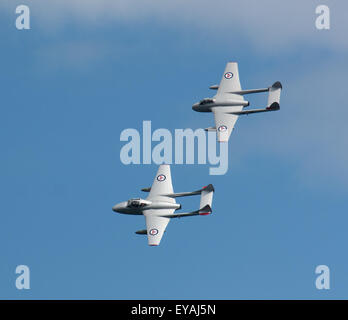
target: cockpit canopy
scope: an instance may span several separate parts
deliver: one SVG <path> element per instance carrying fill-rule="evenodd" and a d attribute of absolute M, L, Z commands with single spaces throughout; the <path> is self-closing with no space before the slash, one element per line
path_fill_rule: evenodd
<path fill-rule="evenodd" d="M 136 208 L 142 207 L 146 205 L 147 204 L 143 202 L 142 199 L 138 198 L 136 198 L 128 200 L 127 205 L 127 207 L 131 207 Z"/>
<path fill-rule="evenodd" d="M 203 105 L 211 103 L 215 102 L 214 101 L 214 99 L 210 98 L 206 98 L 202 100 L 199 102 L 199 105 Z"/>

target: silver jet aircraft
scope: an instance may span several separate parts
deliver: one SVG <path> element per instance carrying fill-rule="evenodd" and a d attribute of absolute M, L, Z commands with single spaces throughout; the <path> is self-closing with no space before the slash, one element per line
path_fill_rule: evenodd
<path fill-rule="evenodd" d="M 219 85 L 214 85 L 209 88 L 217 91 L 217 94 L 212 98 L 206 98 L 196 103 L 192 107 L 192 109 L 198 112 L 213 112 L 215 119 L 215 127 L 211 127 L 204 129 L 207 131 L 217 131 L 217 137 L 219 142 L 226 142 L 228 141 L 239 115 L 252 114 L 262 112 L 275 111 L 280 109 L 279 103 L 282 86 L 279 81 L 275 82 L 271 87 L 259 89 L 243 90 L 242 91 L 239 79 L 238 64 L 235 62 L 229 62 L 226 66 L 222 79 Z M 244 108 L 249 106 L 249 102 L 244 99 L 244 95 L 255 93 L 259 93 L 260 92 L 269 92 L 267 107 L 263 109 L 244 110 Z"/>
<path fill-rule="evenodd" d="M 136 234 L 147 234 L 148 240 L 148 244 L 151 246 L 158 246 L 168 224 L 171 219 L 191 216 L 206 215 L 210 214 L 213 210 L 211 209 L 214 189 L 211 184 L 199 190 L 191 192 L 174 193 L 172 183 L 170 167 L 169 165 L 160 165 L 155 178 L 151 187 L 142 189 L 145 192 L 149 192 L 147 199 L 134 198 L 116 205 L 112 208 L 113 211 L 124 214 L 137 215 L 142 215 L 145 217 L 146 225 L 146 229 L 137 231 Z M 193 195 L 201 195 L 200 206 L 198 210 L 186 213 L 175 213 L 176 210 L 181 209 L 181 205 L 175 202 L 175 198 L 189 196 Z"/>

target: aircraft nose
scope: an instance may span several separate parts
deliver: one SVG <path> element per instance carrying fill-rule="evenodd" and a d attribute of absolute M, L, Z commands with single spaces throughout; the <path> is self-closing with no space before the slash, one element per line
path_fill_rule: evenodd
<path fill-rule="evenodd" d="M 125 213 L 127 206 L 127 201 L 123 202 L 117 204 L 112 207 L 112 210 L 115 212 L 121 213 Z"/>
<path fill-rule="evenodd" d="M 112 209 L 114 212 L 119 212 L 117 211 L 121 208 L 120 204 L 117 204 L 113 206 Z"/>
<path fill-rule="evenodd" d="M 198 107 L 198 103 L 195 103 L 192 107 L 193 110 L 196 111 L 197 111 Z"/>

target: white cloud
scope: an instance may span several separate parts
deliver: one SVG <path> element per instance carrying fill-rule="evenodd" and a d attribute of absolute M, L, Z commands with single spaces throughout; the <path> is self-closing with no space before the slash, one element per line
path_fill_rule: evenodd
<path fill-rule="evenodd" d="M 259 153 L 265 150 L 268 155 L 272 154 L 284 159 L 288 162 L 292 162 L 297 169 L 298 179 L 307 186 L 330 188 L 340 186 L 344 189 L 336 189 L 335 192 L 341 192 L 347 190 L 348 182 L 348 128 L 347 124 L 348 112 L 346 100 L 346 94 L 343 89 L 347 73 L 341 68 L 341 64 L 338 60 L 336 66 L 331 62 L 324 65 L 318 66 L 305 74 L 298 72 L 296 76 L 284 80 L 284 88 L 281 99 L 281 110 L 273 117 L 267 114 L 259 121 L 254 121 L 252 129 L 243 128 L 243 133 L 245 143 L 242 147 L 242 153 L 246 155 L 257 148 Z M 249 118 L 241 123 L 247 127 Z"/>
<path fill-rule="evenodd" d="M 45 65 L 44 70 L 50 72 L 53 70 L 58 70 L 63 67 L 71 70 L 80 70 L 78 71 L 89 70 L 94 65 L 102 62 L 105 58 L 109 59 L 111 55 L 114 58 L 120 54 L 116 53 L 114 48 L 104 43 L 105 42 L 85 41 L 78 40 L 76 41 L 69 41 L 55 42 L 50 44 L 46 44 L 36 50 L 34 67 L 40 69 L 40 66 Z"/>
<path fill-rule="evenodd" d="M 276 0 L 245 0 L 241 1 L 221 0 L 212 1 L 186 0 L 165 1 L 161 0 L 65 0 L 33 0 L 25 2 L 30 6 L 33 17 L 40 19 L 39 27 L 43 30 L 49 30 L 64 27 L 66 22 L 74 21 L 78 24 L 99 25 L 109 24 L 116 21 L 128 24 L 144 20 L 153 20 L 172 27 L 198 30 L 232 44 L 237 35 L 243 37 L 254 46 L 259 49 L 266 50 L 270 53 L 288 49 L 296 46 L 312 45 L 347 51 L 348 43 L 345 39 L 345 33 L 348 28 L 348 22 L 345 17 L 348 10 L 348 2 L 336 0 L 327 1 L 307 0 L 282 1 Z M 328 31 L 320 31 L 315 29 L 315 8 L 321 4 L 327 4 L 331 11 L 331 20 L 332 28 Z M 13 1 L 2 1 L 0 5 L 12 12 L 15 6 Z"/>
<path fill-rule="evenodd" d="M 332 60 L 321 66 L 311 65 L 304 69 L 289 72 L 289 68 L 303 67 L 303 63 L 296 65 L 290 51 L 301 51 L 308 47 L 345 55 L 348 49 L 348 41 L 346 41 L 348 2 L 337 0 L 305 0 L 284 1 L 274 0 L 245 0 L 241 1 L 221 0 L 212 1 L 186 0 L 165 1 L 161 0 L 36 0 L 26 2 L 31 7 L 32 19 L 39 19 L 31 25 L 44 32 L 57 33 L 68 24 L 80 25 L 81 29 L 102 26 L 111 27 L 114 22 L 130 25 L 146 21 L 155 21 L 165 27 L 182 29 L 195 35 L 199 33 L 205 35 L 207 41 L 213 39 L 233 48 L 234 43 L 240 44 L 240 37 L 256 52 L 268 56 L 280 56 L 289 52 L 292 59 L 284 70 L 284 87 L 281 103 L 281 118 L 279 122 L 272 121 L 272 115 L 267 115 L 268 127 L 263 121 L 257 122 L 251 133 L 243 129 L 244 141 L 243 152 L 247 153 L 250 146 L 256 142 L 260 149 L 291 160 L 298 166 L 298 174 L 305 183 L 319 184 L 328 183 L 334 180 L 346 185 L 348 180 L 348 127 L 345 122 L 348 117 L 345 93 L 342 89 L 346 79 L 346 62 Z M 87 41 L 54 44 L 41 50 L 39 55 L 44 59 L 54 61 L 59 51 L 58 61 L 64 61 L 75 67 L 97 61 L 110 54 L 110 47 L 106 44 L 96 45 Z M 331 11 L 331 29 L 327 31 L 315 30 L 315 8 L 321 4 L 327 4 Z M 13 1 L 2 1 L 0 5 L 13 15 L 15 6 Z M 257 136 L 256 132 L 264 132 Z"/>

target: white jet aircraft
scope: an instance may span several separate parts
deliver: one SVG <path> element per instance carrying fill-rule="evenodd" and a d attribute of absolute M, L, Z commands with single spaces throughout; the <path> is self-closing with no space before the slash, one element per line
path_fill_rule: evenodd
<path fill-rule="evenodd" d="M 142 189 L 145 192 L 149 192 L 148 198 L 144 199 L 137 198 L 122 202 L 114 206 L 112 210 L 119 213 L 134 215 L 144 215 L 146 222 L 146 229 L 137 231 L 136 234 L 147 234 L 148 238 L 148 244 L 151 246 L 158 246 L 169 222 L 173 218 L 177 218 L 201 215 L 207 215 L 211 213 L 212 209 L 211 210 L 214 189 L 211 184 L 197 191 L 191 192 L 174 193 L 173 189 L 170 169 L 170 165 L 160 165 L 153 183 L 151 187 Z M 181 209 L 181 205 L 175 202 L 175 198 L 201 194 L 200 205 L 200 209 L 192 212 L 184 213 L 174 213 L 176 210 Z"/>
<path fill-rule="evenodd" d="M 209 88 L 217 91 L 217 94 L 212 98 L 206 98 L 197 103 L 192 106 L 192 109 L 198 112 L 213 112 L 215 119 L 215 127 L 211 127 L 204 129 L 207 131 L 217 131 L 217 137 L 219 142 L 228 142 L 229 138 L 237 120 L 239 115 L 249 114 L 262 112 L 275 111 L 280 109 L 279 103 L 282 86 L 279 81 L 275 82 L 271 87 L 259 89 L 243 90 L 242 91 L 239 79 L 238 64 L 235 62 L 229 62 L 226 66 L 220 85 L 214 85 Z M 244 99 L 244 95 L 258 92 L 269 92 L 267 107 L 263 109 L 243 110 L 243 108 L 249 106 L 249 102 Z"/>

